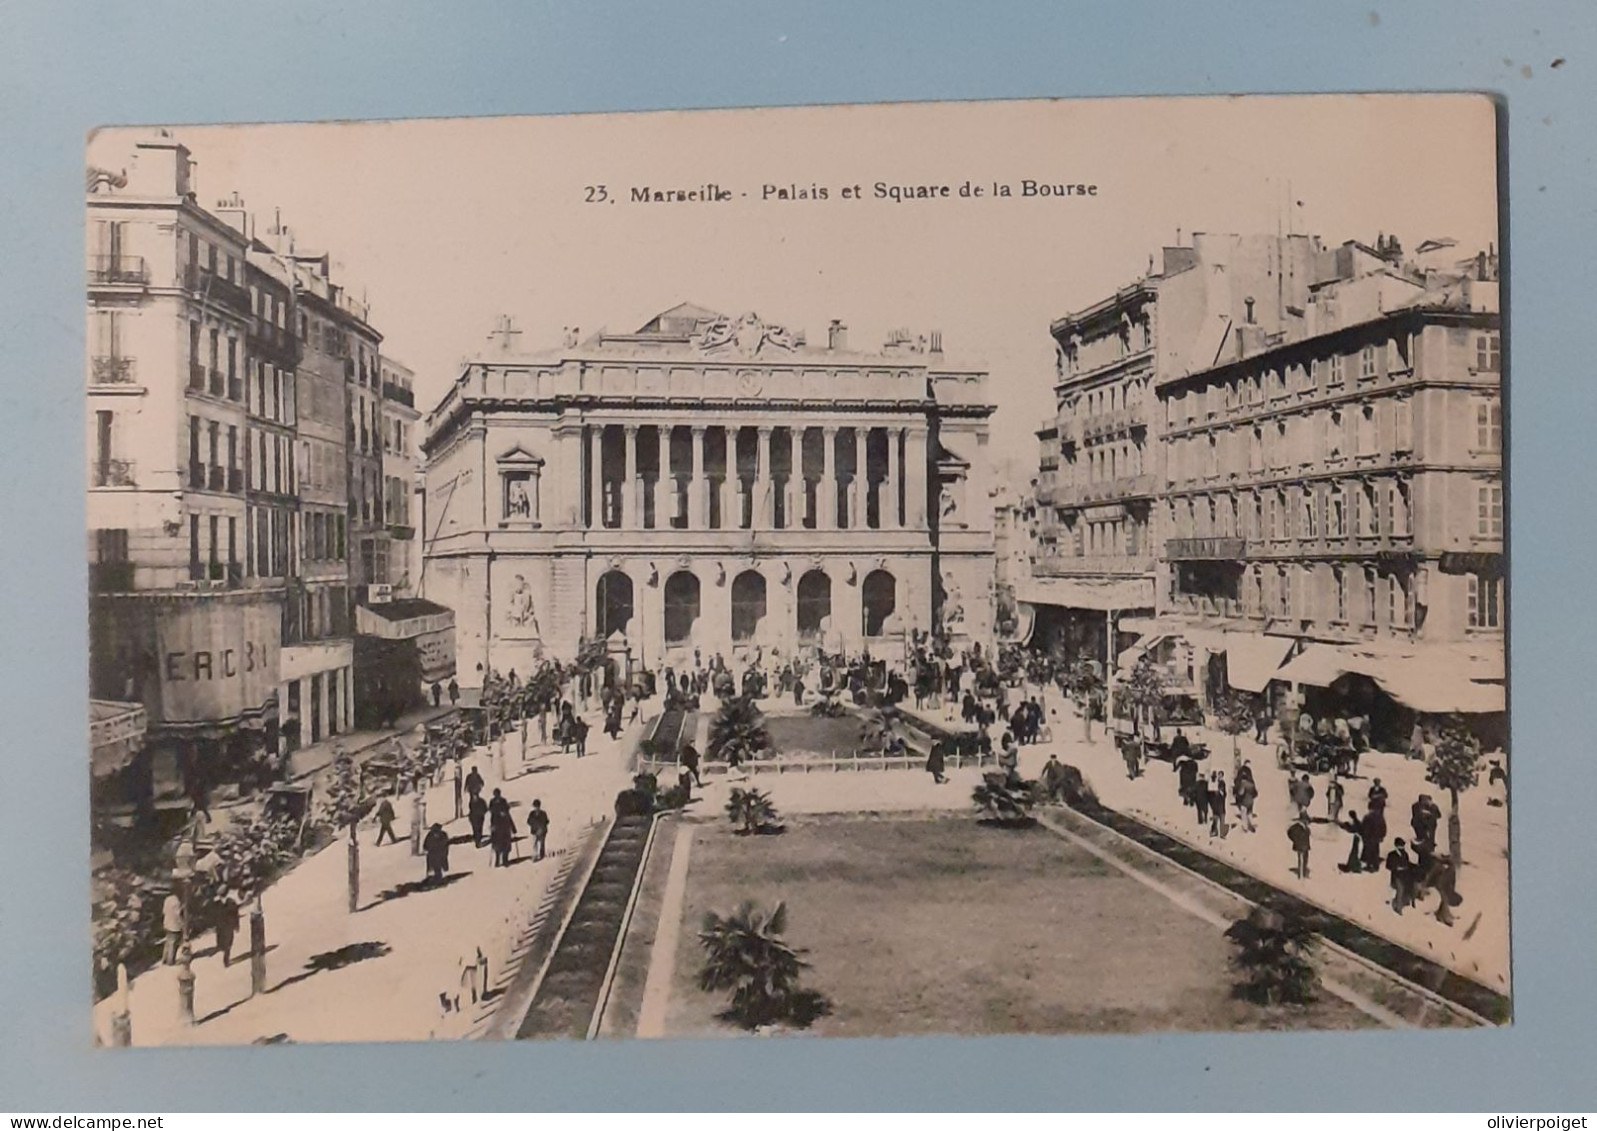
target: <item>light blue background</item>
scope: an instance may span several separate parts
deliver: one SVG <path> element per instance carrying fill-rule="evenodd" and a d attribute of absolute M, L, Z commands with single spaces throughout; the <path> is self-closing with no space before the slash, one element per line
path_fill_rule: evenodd
<path fill-rule="evenodd" d="M 1170 2 L 1018 3 L 342 4 L 331 10 L 296 1 L 66 4 L 13 0 L 0 6 L 0 328 L 6 379 L 0 390 L 0 570 L 5 667 L 0 828 L 0 1110 L 77 1111 L 376 1108 L 722 1107 L 1564 1109 L 1593 1106 L 1594 904 L 1592 690 L 1582 646 L 1591 639 L 1594 360 L 1591 349 L 1597 15 L 1589 4 Z M 95 124 L 470 115 L 863 101 L 1348 89 L 1470 89 L 1500 92 L 1507 102 L 1511 278 L 1514 795 L 1516 1026 L 1497 1032 L 1353 1035 L 675 1043 L 610 1045 L 410 1045 L 94 1053 L 88 1046 L 85 720 L 81 203 L 83 134 Z"/>

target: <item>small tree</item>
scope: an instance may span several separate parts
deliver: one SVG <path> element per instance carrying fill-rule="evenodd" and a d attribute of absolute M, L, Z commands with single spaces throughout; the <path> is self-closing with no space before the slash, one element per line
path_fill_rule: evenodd
<path fill-rule="evenodd" d="M 1306 1004 L 1314 1000 L 1319 983 L 1319 974 L 1310 958 L 1315 942 L 1314 934 L 1303 922 L 1263 907 L 1256 907 L 1248 918 L 1236 920 L 1224 934 L 1237 947 L 1230 964 L 1241 976 L 1234 988 L 1235 995 L 1264 1005 L 1285 1004 Z"/>
<path fill-rule="evenodd" d="M 725 700 L 712 721 L 709 738 L 709 754 L 728 760 L 734 752 L 741 760 L 749 760 L 771 747 L 772 741 L 759 710 L 751 698 L 739 696 Z"/>
<path fill-rule="evenodd" d="M 1222 732 L 1232 737 L 1233 764 L 1240 758 L 1238 736 L 1248 730 L 1252 724 L 1253 712 L 1251 698 L 1244 693 L 1232 690 L 1224 693 L 1218 698 L 1214 706 L 1217 726 Z"/>
<path fill-rule="evenodd" d="M 983 781 L 973 789 L 972 799 L 978 808 L 997 824 L 1008 827 L 1021 827 L 1034 823 L 1031 811 L 1035 801 L 1035 783 L 1010 779 L 1004 772 L 988 772 L 983 774 Z"/>
<path fill-rule="evenodd" d="M 293 857 L 299 831 L 291 820 L 283 818 L 254 818 L 246 816 L 237 820 L 218 837 L 212 850 L 200 863 L 199 868 L 207 877 L 203 890 L 203 900 L 210 904 L 230 903 L 235 906 L 253 903 L 250 915 L 250 948 L 252 993 L 265 990 L 265 923 L 261 896 Z"/>
<path fill-rule="evenodd" d="M 1135 733 L 1142 734 L 1142 722 L 1145 717 L 1151 723 L 1163 706 L 1166 684 L 1164 675 L 1148 654 L 1144 653 L 1138 659 L 1121 689 L 1124 700 L 1131 714 Z"/>
<path fill-rule="evenodd" d="M 1063 686 L 1082 715 L 1085 741 L 1093 742 L 1092 729 L 1092 716 L 1094 705 L 1102 695 L 1104 684 L 1094 661 L 1078 660 L 1073 663 L 1064 677 Z"/>
<path fill-rule="evenodd" d="M 738 830 L 742 835 L 753 835 L 775 829 L 778 817 L 777 810 L 767 794 L 755 789 L 732 788 L 725 810 L 732 823 L 741 826 Z"/>
<path fill-rule="evenodd" d="M 360 862 L 357 829 L 359 823 L 371 809 L 373 803 L 365 797 L 364 783 L 360 768 L 348 752 L 340 751 L 334 761 L 324 803 L 324 813 L 335 827 L 347 829 L 348 881 L 348 909 L 351 914 L 359 908 Z"/>
<path fill-rule="evenodd" d="M 699 975 L 699 985 L 705 992 L 733 991 L 727 1016 L 747 1031 L 782 1022 L 805 1026 L 827 1010 L 826 999 L 817 993 L 799 988 L 800 973 L 810 965 L 801 958 L 802 951 L 785 941 L 786 905 L 780 902 L 769 914 L 750 902 L 746 902 L 728 916 L 707 912 L 698 938 L 706 956 Z"/>
<path fill-rule="evenodd" d="M 1446 790 L 1451 798 L 1447 825 L 1448 831 L 1449 855 L 1456 870 L 1462 863 L 1461 824 L 1459 812 L 1460 793 L 1477 785 L 1483 765 L 1483 755 L 1478 741 L 1459 716 L 1454 715 L 1444 721 L 1435 743 L 1435 751 L 1427 767 L 1426 780 Z"/>
<path fill-rule="evenodd" d="M 93 908 L 94 953 L 97 983 L 102 990 L 107 990 L 119 964 L 130 963 L 140 954 L 152 953 L 158 944 L 161 932 L 161 899 L 148 880 L 133 872 L 122 869 L 109 869 L 93 878 L 98 893 Z"/>

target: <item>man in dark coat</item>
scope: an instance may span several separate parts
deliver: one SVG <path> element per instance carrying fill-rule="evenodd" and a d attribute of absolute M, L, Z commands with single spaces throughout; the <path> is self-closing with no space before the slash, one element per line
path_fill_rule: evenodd
<path fill-rule="evenodd" d="M 932 776 L 935 784 L 944 784 L 947 780 L 944 774 L 945 761 L 942 743 L 934 740 L 927 760 L 926 769 Z"/>
<path fill-rule="evenodd" d="M 449 837 L 440 824 L 434 823 L 423 841 L 423 848 L 425 853 L 427 870 L 427 883 L 442 882 L 448 871 L 448 859 Z"/>
<path fill-rule="evenodd" d="M 488 814 L 488 805 L 479 793 L 472 795 L 467 812 L 475 846 L 480 847 L 483 839 L 484 822 Z"/>
<path fill-rule="evenodd" d="M 1381 779 L 1376 777 L 1368 793 L 1367 803 L 1370 810 L 1379 812 L 1384 811 L 1388 798 L 1388 792 L 1382 784 Z"/>
<path fill-rule="evenodd" d="M 434 707 L 438 708 L 441 704 L 442 689 L 439 682 L 435 681 L 431 685 L 431 694 Z"/>
<path fill-rule="evenodd" d="M 549 814 L 542 808 L 540 800 L 534 799 L 527 814 L 527 830 L 533 841 L 533 859 L 542 860 L 545 856 L 546 841 L 550 823 Z"/>
<path fill-rule="evenodd" d="M 689 742 L 684 744 L 678 756 L 678 761 L 684 773 L 690 774 L 694 782 L 702 789 L 703 785 L 699 772 L 700 762 L 700 756 L 693 744 Z"/>
<path fill-rule="evenodd" d="M 385 834 L 391 844 L 397 842 L 397 836 L 393 827 L 396 814 L 390 799 L 385 797 L 380 801 L 375 814 L 380 825 L 375 844 L 379 846 L 383 843 Z"/>
<path fill-rule="evenodd" d="M 1392 851 L 1386 855 L 1385 864 L 1393 894 L 1392 905 L 1394 912 L 1401 914 L 1404 908 L 1413 904 L 1414 862 L 1410 859 L 1403 838 L 1395 838 Z"/>
<path fill-rule="evenodd" d="M 1189 757 L 1177 758 L 1175 765 L 1178 775 L 1178 788 L 1184 804 L 1189 806 L 1194 804 L 1193 795 L 1199 772 L 1197 762 Z"/>
<path fill-rule="evenodd" d="M 464 786 L 468 796 L 474 800 L 479 797 L 485 785 L 484 779 L 474 765 L 469 771 L 464 781 Z"/>
<path fill-rule="evenodd" d="M 1296 874 L 1305 880 L 1309 874 L 1309 859 L 1311 843 L 1311 833 L 1308 820 L 1301 816 L 1291 823 L 1288 830 L 1288 836 L 1296 857 Z"/>
<path fill-rule="evenodd" d="M 1362 864 L 1364 871 L 1379 872 L 1382 865 L 1382 843 L 1387 833 L 1387 829 L 1383 811 L 1379 809 L 1372 809 L 1365 815 L 1362 826 L 1363 846 Z"/>
<path fill-rule="evenodd" d="M 509 811 L 508 801 L 501 808 L 495 809 L 495 804 L 503 800 L 496 795 L 495 802 L 490 804 L 491 825 L 490 836 L 490 843 L 493 853 L 493 867 L 507 867 L 510 863 L 510 855 L 515 839 L 515 825 Z"/>
<path fill-rule="evenodd" d="M 487 807 L 490 831 L 498 821 L 509 817 L 510 809 L 510 803 L 502 794 L 501 790 L 495 788 Z"/>
<path fill-rule="evenodd" d="M 1179 759 L 1190 755 L 1190 742 L 1179 727 L 1170 744 L 1170 752 L 1173 758 Z"/>
<path fill-rule="evenodd" d="M 1351 834 L 1350 850 L 1346 862 L 1339 866 L 1339 871 L 1357 873 L 1363 870 L 1362 862 L 1363 824 L 1356 811 L 1349 810 L 1347 820 L 1340 823 L 1340 827 Z"/>
<path fill-rule="evenodd" d="M 460 692 L 459 686 L 456 680 L 452 678 L 448 686 L 448 692 L 452 706 L 457 705 L 459 700 Z"/>
<path fill-rule="evenodd" d="M 1429 795 L 1421 793 L 1411 809 L 1411 825 L 1416 845 L 1423 844 L 1434 844 L 1441 812 Z"/>
<path fill-rule="evenodd" d="M 1199 826 L 1209 825 L 1210 795 L 1207 782 L 1195 776 L 1191 794 L 1193 803 L 1196 807 Z M 1194 762 L 1194 771 L 1197 766 Z"/>

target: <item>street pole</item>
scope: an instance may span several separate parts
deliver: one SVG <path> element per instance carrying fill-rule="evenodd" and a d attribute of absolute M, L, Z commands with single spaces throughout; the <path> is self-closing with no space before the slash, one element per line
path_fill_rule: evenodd
<path fill-rule="evenodd" d="M 195 974 L 192 968 L 192 953 L 190 941 L 190 900 L 194 862 L 196 851 L 191 837 L 180 844 L 175 856 L 173 877 L 181 907 L 181 932 L 179 952 L 179 970 L 176 976 L 179 1002 L 179 1017 L 185 1025 L 194 1025 Z M 195 836 L 198 828 L 196 815 L 196 824 L 192 826 Z"/>

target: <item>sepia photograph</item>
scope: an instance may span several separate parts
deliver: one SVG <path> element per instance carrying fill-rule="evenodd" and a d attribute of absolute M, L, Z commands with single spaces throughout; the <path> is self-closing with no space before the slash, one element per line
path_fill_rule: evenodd
<path fill-rule="evenodd" d="M 922 103 L 295 124 L 106 126 L 86 140 L 86 468 L 92 980 L 83 1040 L 104 1047 L 406 1041 L 1142 1033 L 1503 1027 L 1511 1024 L 1505 391 L 1497 107 L 1481 94 L 1352 94 Z"/>

